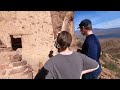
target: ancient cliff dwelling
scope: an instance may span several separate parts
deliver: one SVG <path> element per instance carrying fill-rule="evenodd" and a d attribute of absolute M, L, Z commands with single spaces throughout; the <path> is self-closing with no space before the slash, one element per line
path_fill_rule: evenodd
<path fill-rule="evenodd" d="M 34 77 L 38 71 L 44 64 L 49 58 L 49 54 L 51 50 L 53 51 L 53 55 L 57 54 L 56 48 L 54 47 L 54 43 L 56 36 L 56 34 L 60 31 L 65 30 L 69 31 L 72 35 L 73 36 L 73 40 L 72 45 L 74 45 L 75 44 L 74 39 L 75 39 L 74 32 L 74 21 L 73 23 L 74 17 L 74 12 L 72 11 L 0 11 L 0 38 L 1 42 L 0 47 L 0 69 L 1 73 L 0 78 L 32 78 L 30 79 L 34 78 Z"/>
<path fill-rule="evenodd" d="M 72 35 L 73 39 L 71 47 L 73 50 L 77 50 L 76 46 L 78 45 L 77 41 L 79 41 L 79 46 L 81 46 L 81 42 L 77 39 L 76 38 L 74 30 L 74 16 L 75 12 L 71 11 L 0 11 L 0 79 L 33 79 L 38 72 L 38 71 L 50 57 L 55 55 L 57 54 L 57 50 L 54 46 L 54 42 L 56 38 L 57 33 L 64 30 L 69 31 Z M 101 78 L 105 78 L 109 79 L 114 78 L 112 79 L 120 78 L 119 71 L 120 73 L 119 65 L 120 67 L 120 60 L 105 52 L 104 52 L 101 57 L 101 62 L 104 68 L 102 73 L 100 76 Z M 107 50 L 109 44 L 107 44 L 107 49 L 104 43 L 102 46 L 103 50 Z M 118 45 L 120 45 L 115 43 L 114 48 L 117 44 L 117 46 L 119 48 Z M 116 49 L 114 50 L 111 51 L 116 51 L 120 49 Z M 114 65 L 114 69 L 111 70 L 111 67 L 113 67 Z M 118 72 L 114 72 L 112 70 L 114 70 Z"/>

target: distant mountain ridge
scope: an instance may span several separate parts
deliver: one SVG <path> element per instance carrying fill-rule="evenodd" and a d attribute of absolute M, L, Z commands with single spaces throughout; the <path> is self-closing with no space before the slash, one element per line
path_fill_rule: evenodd
<path fill-rule="evenodd" d="M 103 29 L 97 28 L 93 28 L 93 32 L 98 35 L 101 35 L 101 33 L 105 35 L 107 34 L 120 33 L 120 26 L 119 28 L 115 28 Z"/>
<path fill-rule="evenodd" d="M 97 28 L 93 28 L 94 35 L 95 33 L 99 38 L 103 38 L 116 37 L 120 37 L 120 27 L 118 28 L 111 28 L 107 29 Z M 76 30 L 78 31 L 75 31 L 76 36 L 79 38 L 84 39 L 85 37 L 81 35 L 80 30 Z"/>

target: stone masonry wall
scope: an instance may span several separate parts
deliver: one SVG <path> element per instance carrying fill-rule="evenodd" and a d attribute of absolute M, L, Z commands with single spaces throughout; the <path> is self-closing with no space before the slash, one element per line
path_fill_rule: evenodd
<path fill-rule="evenodd" d="M 57 32 L 65 30 L 68 31 L 72 34 L 73 40 L 72 44 L 74 44 L 74 38 L 75 40 L 74 33 L 74 21 L 73 23 L 74 16 L 74 12 L 72 11 L 0 11 L 0 39 L 4 44 L 7 48 L 11 48 L 11 40 L 10 35 L 12 35 L 15 37 L 20 37 L 22 41 L 22 46 L 21 53 L 22 61 L 18 61 L 17 63 L 28 63 L 25 65 L 29 64 L 33 70 L 33 77 L 35 76 L 38 71 L 38 69 L 40 69 L 49 58 L 48 56 L 50 51 L 52 50 L 53 51 L 53 55 L 57 55 L 57 51 L 55 47 L 54 48 L 54 43 L 56 36 Z M 9 68 L 15 68 L 14 63 L 8 64 L 7 64 Z M 16 76 L 17 78 L 17 73 L 19 73 L 19 69 L 18 72 L 13 70 L 12 72 L 16 72 Z M 3 72 L 2 75 L 5 72 L 3 68 L 2 70 L 4 71 L 0 71 Z M 20 66 L 23 70 L 25 68 Z M 2 61 L 0 64 L 2 65 L 3 63 Z M 23 73 L 24 70 L 22 71 L 21 69 L 22 73 Z M 13 65 L 14 66 L 11 66 L 11 64 Z M 11 67 L 9 67 L 10 64 Z M 4 62 L 6 62 L 5 60 Z M 2 56 L 2 53 L 1 54 Z M 9 77 L 9 74 L 8 75 Z"/>

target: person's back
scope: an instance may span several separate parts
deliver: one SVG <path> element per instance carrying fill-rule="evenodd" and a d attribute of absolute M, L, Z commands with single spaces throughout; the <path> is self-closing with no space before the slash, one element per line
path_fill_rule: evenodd
<path fill-rule="evenodd" d="M 100 43 L 96 36 L 94 34 L 90 34 L 92 35 L 87 36 L 84 43 L 82 47 L 82 49 L 81 53 L 82 53 L 90 57 L 98 62 L 99 62 L 99 60 L 101 52 L 101 48 Z M 92 52 L 97 52 L 95 53 Z M 90 50 L 91 49 L 93 50 Z M 95 54 L 97 55 L 94 55 Z"/>
<path fill-rule="evenodd" d="M 90 58 L 84 55 L 77 52 L 73 52 L 73 53 L 69 55 L 65 55 L 59 54 L 53 57 L 49 60 L 48 61 L 45 65 L 44 68 L 48 70 L 48 72 L 49 70 L 51 74 L 47 75 L 46 78 L 46 79 L 50 79 L 51 77 L 55 79 L 80 79 L 81 77 L 82 71 L 89 69 L 91 69 L 96 68 L 98 64 Z M 51 76 L 52 74 L 53 76 L 53 77 Z"/>
<path fill-rule="evenodd" d="M 85 41 L 82 47 L 82 49 L 81 53 L 82 53 L 95 60 L 98 62 L 100 67 L 96 70 L 90 73 L 83 75 L 83 78 L 86 79 L 93 79 L 97 78 L 100 74 L 102 70 L 101 67 L 100 60 L 99 62 L 100 58 L 99 60 L 101 52 L 101 48 L 100 43 L 94 34 L 90 34 L 92 35 L 87 36 Z"/>

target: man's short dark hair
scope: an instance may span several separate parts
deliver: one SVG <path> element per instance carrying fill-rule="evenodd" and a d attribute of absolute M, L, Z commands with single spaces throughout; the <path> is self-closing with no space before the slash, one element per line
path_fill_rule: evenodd
<path fill-rule="evenodd" d="M 58 34 L 57 41 L 58 45 L 59 43 L 60 48 L 65 49 L 70 46 L 72 41 L 72 37 L 70 33 L 66 31 L 62 31 L 62 32 Z"/>
<path fill-rule="evenodd" d="M 85 19 L 81 21 L 78 28 L 82 29 L 84 25 L 85 29 L 90 30 L 92 30 L 92 23 L 89 19 Z"/>

